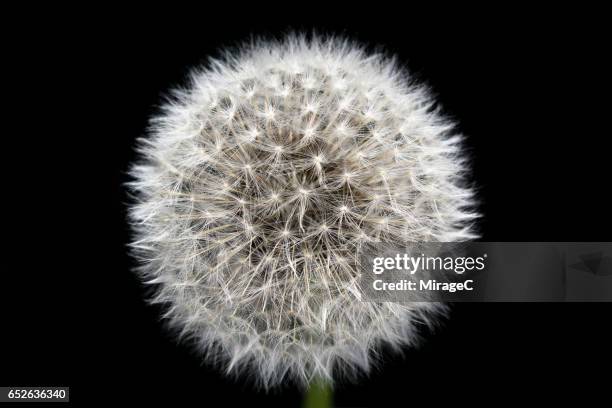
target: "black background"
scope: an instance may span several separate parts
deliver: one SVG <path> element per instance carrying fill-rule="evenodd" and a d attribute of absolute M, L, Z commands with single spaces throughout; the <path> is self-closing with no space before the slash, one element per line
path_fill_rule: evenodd
<path fill-rule="evenodd" d="M 8 179 L 5 194 L 16 212 L 5 214 L 12 235 L 7 236 L 0 356 L 0 385 L 70 385 L 73 404 L 120 400 L 157 402 L 199 406 L 299 406 L 301 394 L 291 386 L 267 394 L 253 389 L 245 379 L 227 379 L 184 345 L 178 345 L 159 321 L 159 309 L 144 304 L 145 290 L 129 270 L 134 264 L 125 251 L 130 232 L 126 224 L 126 169 L 134 157 L 134 139 L 146 132 L 147 122 L 169 89 L 182 84 L 190 68 L 204 62 L 221 48 L 258 35 L 278 37 L 291 30 L 341 34 L 396 55 L 407 68 L 431 87 L 445 112 L 457 120 L 464 135 L 480 200 L 482 241 L 610 241 L 610 170 L 606 92 L 601 78 L 608 34 L 597 11 L 548 9 L 446 10 L 441 5 L 431 10 L 377 8 L 375 13 L 356 7 L 332 14 L 330 9 L 296 4 L 291 18 L 276 16 L 275 10 L 253 11 L 236 6 L 230 11 L 184 9 L 177 13 L 166 11 L 154 17 L 144 12 L 81 10 L 80 18 L 48 19 L 17 32 L 35 36 L 26 43 L 11 42 L 33 91 L 19 83 L 18 122 L 4 153 Z M 385 353 L 379 370 L 357 384 L 341 384 L 334 394 L 337 406 L 396 406 L 489 398 L 491 405 L 509 401 L 526 404 L 576 396 L 586 403 L 609 387 L 612 337 L 609 332 L 612 304 L 455 304 L 450 317 L 433 333 L 423 330 L 424 344 L 400 357 Z"/>

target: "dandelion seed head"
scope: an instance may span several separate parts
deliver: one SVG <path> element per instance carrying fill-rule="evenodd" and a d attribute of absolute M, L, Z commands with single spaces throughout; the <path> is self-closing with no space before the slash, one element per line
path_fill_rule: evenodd
<path fill-rule="evenodd" d="M 266 388 L 289 380 L 305 386 L 316 378 L 328 381 L 369 371 L 375 364 L 375 352 L 383 343 L 398 348 L 416 343 L 419 323 L 431 321 L 445 307 L 436 303 L 379 303 L 362 301 L 356 291 L 361 274 L 357 262 L 366 245 L 437 241 L 461 241 L 475 238 L 468 221 L 474 218 L 472 191 L 464 184 L 465 161 L 451 123 L 439 115 L 428 92 L 390 59 L 345 40 L 293 36 L 279 42 L 261 40 L 193 72 L 191 85 L 179 92 L 152 121 L 150 134 L 139 143 L 140 161 L 131 168 L 131 188 L 137 200 L 129 210 L 135 234 L 134 253 L 142 262 L 137 272 L 147 281 L 157 282 L 153 301 L 166 305 L 168 323 L 193 342 L 208 362 L 217 363 L 228 373 L 248 373 Z"/>

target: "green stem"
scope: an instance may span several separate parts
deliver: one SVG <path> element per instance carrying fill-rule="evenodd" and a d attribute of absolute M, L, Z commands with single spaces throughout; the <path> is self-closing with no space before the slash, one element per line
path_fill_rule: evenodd
<path fill-rule="evenodd" d="M 332 408 L 332 387 L 330 383 L 325 381 L 314 381 L 310 386 L 305 395 L 303 407 L 306 408 Z"/>

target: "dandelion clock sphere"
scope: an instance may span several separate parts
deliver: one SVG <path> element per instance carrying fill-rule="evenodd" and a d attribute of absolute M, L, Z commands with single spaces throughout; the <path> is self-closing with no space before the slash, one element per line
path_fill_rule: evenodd
<path fill-rule="evenodd" d="M 415 83 L 393 61 L 344 40 L 292 37 L 280 42 L 261 42 L 243 47 L 193 73 L 189 86 L 175 94 L 152 121 L 150 134 L 139 142 L 140 161 L 132 167 L 130 187 L 136 198 L 129 211 L 135 232 L 132 248 L 141 262 L 137 273 L 156 288 L 153 300 L 167 306 L 167 320 L 180 334 L 192 340 L 208 361 L 219 364 L 229 373 L 246 372 L 266 388 L 287 380 L 305 385 L 317 378 L 332 382 L 337 376 L 369 371 L 376 348 L 385 343 L 395 348 L 415 343 L 417 323 L 434 318 L 444 307 L 436 303 L 375 303 L 360 300 L 358 257 L 367 246 L 423 241 L 465 241 L 474 237 L 468 223 L 472 218 L 472 193 L 463 181 L 464 162 L 452 124 L 438 114 L 425 88 Z"/>

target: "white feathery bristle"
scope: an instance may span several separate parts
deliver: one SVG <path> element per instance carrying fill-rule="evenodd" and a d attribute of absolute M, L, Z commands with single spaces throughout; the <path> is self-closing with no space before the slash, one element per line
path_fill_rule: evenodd
<path fill-rule="evenodd" d="M 474 219 L 472 191 L 463 182 L 465 161 L 451 123 L 439 115 L 425 87 L 416 84 L 391 60 L 345 40 L 292 36 L 280 42 L 261 41 L 242 48 L 193 73 L 190 86 L 176 94 L 153 121 L 150 135 L 140 141 L 141 161 L 132 168 L 130 186 L 137 200 L 129 212 L 136 234 L 131 247 L 142 262 L 137 272 L 156 288 L 153 300 L 167 305 L 167 321 L 184 336 L 192 340 L 208 361 L 221 364 L 228 373 L 247 372 L 266 388 L 288 380 L 305 385 L 318 378 L 332 382 L 338 376 L 370 371 L 378 347 L 384 343 L 396 348 L 416 342 L 418 322 L 429 323 L 445 307 L 438 303 L 375 303 L 360 300 L 358 257 L 368 246 L 433 241 L 448 242 L 475 239 L 469 223 Z"/>

